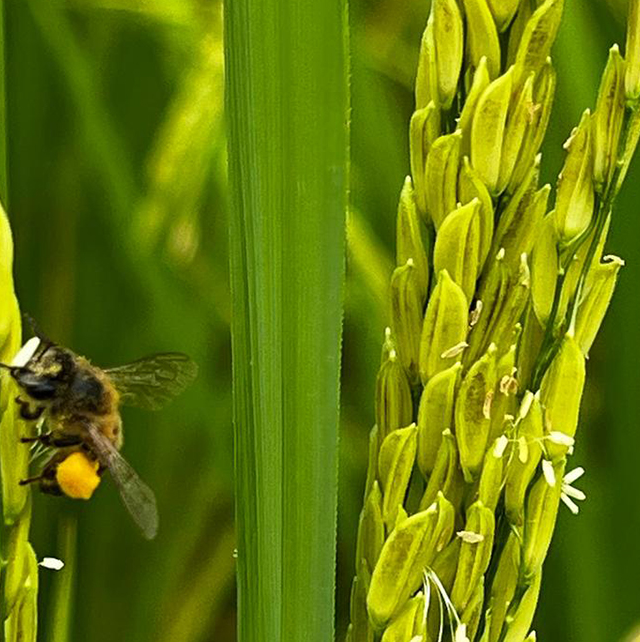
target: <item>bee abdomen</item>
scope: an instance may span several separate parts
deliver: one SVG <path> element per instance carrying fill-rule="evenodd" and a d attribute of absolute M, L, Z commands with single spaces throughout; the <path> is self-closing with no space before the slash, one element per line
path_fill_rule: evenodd
<path fill-rule="evenodd" d="M 114 444 L 117 449 L 121 448 L 123 443 L 122 424 L 121 419 L 119 415 L 113 415 L 113 416 L 103 421 L 100 426 L 100 430 L 105 437 Z"/>

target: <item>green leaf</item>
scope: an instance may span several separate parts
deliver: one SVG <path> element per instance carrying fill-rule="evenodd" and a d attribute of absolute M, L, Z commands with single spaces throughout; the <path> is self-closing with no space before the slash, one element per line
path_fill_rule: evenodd
<path fill-rule="evenodd" d="M 338 406 L 347 171 L 347 130 L 346 15 L 344 2 L 300 3 L 293 0 L 238 0 L 225 6 L 227 110 L 229 117 L 229 169 L 233 203 L 230 239 L 233 315 L 234 402 L 236 449 L 236 502 L 238 539 L 239 641 L 288 640 L 326 641 L 333 638 Z"/>

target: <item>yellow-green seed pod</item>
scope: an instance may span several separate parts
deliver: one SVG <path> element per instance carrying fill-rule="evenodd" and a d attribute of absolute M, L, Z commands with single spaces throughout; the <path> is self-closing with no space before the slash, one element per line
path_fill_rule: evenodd
<path fill-rule="evenodd" d="M 539 109 L 535 109 L 535 120 L 533 154 L 537 154 L 545 136 L 550 118 L 552 110 L 557 82 L 557 77 L 555 69 L 549 57 L 536 75 L 534 93 L 534 100 Z"/>
<path fill-rule="evenodd" d="M 572 133 L 569 139 L 564 146 L 568 151 L 566 159 L 558 181 L 555 215 L 558 234 L 562 242 L 569 242 L 584 232 L 588 227 L 593 217 L 594 201 L 592 126 L 590 111 L 586 110 L 583 115 L 579 125 Z"/>
<path fill-rule="evenodd" d="M 514 333 L 528 301 L 530 293 L 530 273 L 526 255 L 522 254 L 518 273 L 509 280 L 501 308 L 497 312 L 489 328 L 487 338 L 497 346 L 499 356 L 503 354 L 512 346 Z"/>
<path fill-rule="evenodd" d="M 509 26 L 517 10 L 521 0 L 487 0 L 499 32 L 504 32 Z"/>
<path fill-rule="evenodd" d="M 551 432 L 560 432 L 572 439 L 575 435 L 578 423 L 579 412 L 585 379 L 585 359 L 581 349 L 573 336 L 565 335 L 561 347 L 543 378 L 540 391 L 541 401 L 545 414 L 544 423 L 547 434 Z M 564 456 L 567 451 L 568 447 L 557 443 L 549 442 L 546 447 L 550 458 L 554 461 Z"/>
<path fill-rule="evenodd" d="M 515 532 L 511 531 L 501 553 L 496 572 L 492 583 L 488 611 L 492 614 L 484 633 L 483 642 L 498 642 L 507 611 L 515 593 L 519 578 L 521 551 L 521 543 Z"/>
<path fill-rule="evenodd" d="M 417 275 L 413 260 L 409 259 L 405 265 L 396 269 L 391 277 L 391 325 L 396 341 L 399 358 L 412 381 L 416 380 L 418 375 L 418 361 L 423 318 L 423 303 L 418 292 Z"/>
<path fill-rule="evenodd" d="M 26 543 L 23 566 L 21 576 L 21 589 L 13 606 L 8 616 L 3 623 L 5 638 L 6 641 L 35 642 L 36 638 L 38 620 L 37 616 L 38 580 L 39 565 L 35 554 L 30 544 Z"/>
<path fill-rule="evenodd" d="M 516 56 L 526 27 L 533 13 L 534 8 L 531 2 L 520 2 L 514 19 L 509 30 L 509 34 L 506 61 L 507 68 L 515 63 Z"/>
<path fill-rule="evenodd" d="M 457 569 L 462 540 L 458 537 L 454 537 L 435 558 L 431 567 L 448 593 L 451 592 Z"/>
<path fill-rule="evenodd" d="M 542 409 L 538 395 L 528 391 L 523 398 L 517 424 L 517 441 L 514 447 L 515 451 L 508 468 L 505 490 L 505 509 L 507 517 L 512 525 L 520 527 L 524 524 L 524 508 L 526 491 L 538 467 L 542 454 L 542 449 L 541 445 L 544 431 Z"/>
<path fill-rule="evenodd" d="M 20 528 L 23 522 L 28 522 L 29 509 L 25 509 L 29 494 L 29 487 L 19 485 L 18 481 L 27 476 L 30 457 L 29 445 L 20 442 L 20 438 L 30 434 L 31 428 L 18 417 L 17 406 L 13 401 L 17 391 L 7 372 L 3 370 L 0 386 L 0 469 L 1 471 L 3 516 L 6 527 L 18 522 Z M 8 217 L 0 203 L 0 362 L 7 364 L 11 363 L 21 347 L 21 316 L 14 288 L 13 275 L 13 242 Z M 12 535 L 5 553 L 8 559 L 14 560 L 8 568 L 22 569 L 27 544 L 28 532 L 20 540 L 19 544 L 12 540 L 15 535 L 10 530 L 3 536 Z"/>
<path fill-rule="evenodd" d="M 618 156 L 619 141 L 625 112 L 625 89 L 624 85 L 625 65 L 617 44 L 610 49 L 608 61 L 601 80 L 596 107 L 593 118 L 594 176 L 596 191 L 602 194 L 612 179 Z"/>
<path fill-rule="evenodd" d="M 0 319 L 0 362 L 9 364 L 18 351 L 21 345 L 20 328 L 20 315 L 13 282 L 13 242 L 8 217 L 0 203 L 0 304 L 1 308 Z"/>
<path fill-rule="evenodd" d="M 396 528 L 401 524 L 408 518 L 408 514 L 404 507 L 400 504 L 397 509 L 397 513 L 394 528 Z"/>
<path fill-rule="evenodd" d="M 457 440 L 460 458 L 460 464 L 466 481 L 470 483 L 476 479 L 480 472 L 487 447 L 490 426 L 491 412 L 491 404 L 497 379 L 496 358 L 497 347 L 492 344 L 482 358 L 475 362 L 468 371 L 461 384 L 455 408 L 455 432 Z"/>
<path fill-rule="evenodd" d="M 500 72 L 501 64 L 501 51 L 497 28 L 486 0 L 463 0 L 463 3 L 467 26 L 467 58 L 472 68 L 477 68 L 482 58 L 486 56 L 488 73 L 492 79 L 496 78 Z"/>
<path fill-rule="evenodd" d="M 513 68 L 510 68 L 507 72 L 492 82 L 482 94 L 477 104 L 471 128 L 471 162 L 492 195 L 498 195 L 501 159 L 508 110 L 511 99 L 513 84 Z"/>
<path fill-rule="evenodd" d="M 517 368 L 519 385 L 521 389 L 527 389 L 531 387 L 531 380 L 536 361 L 541 348 L 544 335 L 544 329 L 540 324 L 531 305 L 527 312 L 522 337 L 519 345 L 517 359 Z"/>
<path fill-rule="evenodd" d="M 509 278 L 504 262 L 505 251 L 502 249 L 493 255 L 493 259 L 487 267 L 486 273 L 482 279 L 477 299 L 481 302 L 480 314 L 474 320 L 475 322 L 471 329 L 469 337 L 469 346 L 464 352 L 463 364 L 468 368 L 485 351 L 489 344 L 488 333 L 492 323 L 502 307 L 508 286 Z"/>
<path fill-rule="evenodd" d="M 417 440 L 417 426 L 413 424 L 406 428 L 395 430 L 386 437 L 381 446 L 378 463 L 378 473 L 383 494 L 382 505 L 382 516 L 388 531 L 391 530 L 396 520 L 398 506 L 402 504 L 404 500 L 415 459 Z"/>
<path fill-rule="evenodd" d="M 545 136 L 552 110 L 556 86 L 556 73 L 549 59 L 536 75 L 534 85 L 534 103 L 529 114 L 530 126 L 526 133 L 521 152 L 513 172 L 511 180 L 507 188 L 507 193 L 511 194 L 515 192 L 525 178 L 534 162 Z"/>
<path fill-rule="evenodd" d="M 488 642 L 489 638 L 489 633 L 493 617 L 493 613 L 490 607 L 490 600 L 489 605 L 484 613 L 484 626 L 482 636 L 478 642 Z"/>
<path fill-rule="evenodd" d="M 511 348 L 516 341 L 520 333 L 520 327 L 518 321 L 529 293 L 529 282 L 528 269 L 524 258 L 521 269 L 517 275 L 510 277 L 502 261 L 498 260 L 487 275 L 485 283 L 480 293 L 481 311 L 476 324 L 472 328 L 469 347 L 465 352 L 463 360 L 464 367 L 470 367 L 488 348 L 492 343 L 496 345 L 497 351 L 497 358 L 502 358 Z M 485 301 L 490 301 L 491 305 L 485 305 Z"/>
<path fill-rule="evenodd" d="M 427 306 L 421 337 L 419 370 L 423 383 L 439 372 L 448 368 L 458 360 L 456 355 L 449 356 L 451 349 L 463 343 L 466 337 L 468 326 L 468 303 L 463 291 L 451 278 L 447 271 L 443 270 L 438 276 L 438 281 Z"/>
<path fill-rule="evenodd" d="M 381 642 L 408 642 L 412 640 L 424 630 L 424 619 L 425 599 L 423 594 L 420 592 L 413 598 L 411 598 L 397 616 L 393 618 L 391 622 L 385 630 L 382 637 Z"/>
<path fill-rule="evenodd" d="M 594 239 L 597 228 L 590 232 L 573 257 L 566 271 L 564 282 L 561 294 L 558 315 L 558 319 L 563 319 L 574 296 L 582 273 L 585 268 L 586 261 L 590 254 L 589 249 Z M 610 213 L 596 245 L 596 249 L 592 256 L 590 266 L 586 269 L 589 272 L 593 271 L 599 263 L 608 235 L 611 219 Z M 567 248 L 565 251 L 571 253 L 571 248 Z M 565 258 L 561 253 L 561 261 Z"/>
<path fill-rule="evenodd" d="M 462 154 L 467 157 L 470 152 L 471 127 L 477 104 L 480 97 L 491 82 L 487 66 L 487 61 L 486 57 L 482 57 L 474 74 L 472 83 L 463 106 L 459 120 L 458 127 L 462 132 Z"/>
<path fill-rule="evenodd" d="M 534 105 L 533 100 L 534 74 L 530 74 L 523 87 L 519 90 L 512 100 L 512 104 L 508 111 L 500 161 L 499 177 L 496 191 L 501 194 L 508 186 L 512 178 L 516 164 L 521 154 L 525 138 L 531 127 L 531 116 Z"/>
<path fill-rule="evenodd" d="M 422 37 L 415 84 L 415 96 L 416 110 L 423 108 L 433 101 L 436 108 L 433 115 L 438 123 L 438 131 L 440 128 L 440 112 L 438 108 L 439 103 L 438 86 L 433 14 L 433 12 L 429 18 Z"/>
<path fill-rule="evenodd" d="M 3 571 L 5 573 L 4 584 L 4 598 L 7 614 L 15 609 L 17 600 L 19 601 L 25 578 L 25 566 L 31 547 L 28 541 L 31 514 L 27 514 L 25 519 L 18 520 L 16 525 L 11 534 L 12 538 L 7 543 L 8 559 L 14 560 L 12 564 L 7 564 Z"/>
<path fill-rule="evenodd" d="M 627 24 L 627 33 L 625 53 L 626 59 L 625 88 L 627 101 L 634 102 L 640 97 L 640 0 L 630 0 L 628 5 L 629 9 Z"/>
<path fill-rule="evenodd" d="M 497 364 L 497 382 L 492 403 L 489 439 L 489 443 L 493 442 L 504 434 L 506 429 L 511 423 L 508 416 L 513 416 L 515 408 L 516 396 L 519 386 L 516 377 L 517 372 L 515 365 L 517 338 L 507 352 L 499 357 Z"/>
<path fill-rule="evenodd" d="M 446 429 L 442 434 L 441 444 L 437 454 L 435 464 L 419 506 L 421 511 L 427 509 L 436 499 L 440 492 L 450 501 L 455 508 L 459 506 L 462 495 L 464 484 L 458 463 L 458 452 L 455 438 L 450 430 Z"/>
<path fill-rule="evenodd" d="M 515 192 L 508 200 L 500 217 L 493 244 L 493 251 L 497 252 L 499 248 L 504 248 L 505 254 L 505 263 L 511 272 L 518 269 L 523 252 L 529 254 L 539 233 L 539 226 L 546 211 L 546 206 L 550 187 L 542 187 L 538 194 L 539 167 L 541 159 L 538 155 L 526 176 Z"/>
<path fill-rule="evenodd" d="M 423 570 L 431 564 L 436 554 L 444 548 L 451 538 L 454 525 L 454 507 L 440 494 L 437 501 L 428 508 L 404 520 L 390 535 L 384 545 L 372 576 L 367 599 L 368 612 L 372 622 L 376 628 L 384 628 L 423 582 Z"/>
<path fill-rule="evenodd" d="M 432 220 L 437 230 L 449 213 L 456 209 L 457 201 L 457 180 L 460 162 L 461 132 L 459 131 L 440 137 L 433 143 L 426 161 L 424 182 L 427 214 Z"/>
<path fill-rule="evenodd" d="M 412 422 L 413 412 L 413 404 L 409 382 L 402 366 L 397 357 L 396 351 L 392 350 L 388 359 L 384 362 L 379 371 L 376 384 L 376 397 L 375 410 L 380 442 L 382 442 L 389 433 L 399 428 L 407 426 Z"/>
<path fill-rule="evenodd" d="M 536 10 L 526 24 L 518 49 L 515 60 L 516 74 L 515 82 L 517 86 L 524 82 L 531 72 L 538 72 L 542 67 L 548 58 L 560 24 L 563 10 L 564 0 L 546 0 Z"/>
<path fill-rule="evenodd" d="M 391 327 L 387 326 L 384 331 L 384 335 L 381 352 L 381 364 L 384 364 L 389 358 L 392 352 L 397 354 L 397 348 L 395 340 L 392 333 Z"/>
<path fill-rule="evenodd" d="M 442 439 L 442 432 L 446 429 L 453 429 L 453 410 L 458 379 L 463 365 L 458 362 L 449 368 L 434 375 L 427 383 L 422 393 L 418 412 L 417 463 L 420 470 L 426 479 L 431 474 L 435 465 L 437 455 Z"/>
<path fill-rule="evenodd" d="M 432 101 L 426 107 L 416 110 L 411 117 L 410 126 L 410 159 L 411 173 L 413 181 L 415 201 L 422 217 L 426 217 L 426 201 L 424 180 L 425 166 L 427 156 L 431 145 L 438 135 L 438 131 L 434 129 L 434 113 L 437 109 Z"/>
<path fill-rule="evenodd" d="M 360 515 L 358 529 L 356 553 L 356 558 L 359 567 L 364 563 L 369 574 L 370 575 L 376 563 L 385 540 L 385 530 L 382 513 L 382 495 L 377 480 L 366 499 Z"/>
<path fill-rule="evenodd" d="M 457 570 L 451 594 L 451 599 L 458 613 L 464 612 L 469 603 L 477 585 L 487 569 L 490 561 L 493 544 L 495 527 L 494 512 L 478 501 L 468 508 L 464 531 L 458 534 L 462 541 Z"/>
<path fill-rule="evenodd" d="M 465 205 L 477 198 L 481 205 L 478 215 L 480 231 L 480 243 L 478 271 L 480 274 L 490 251 L 494 230 L 494 220 L 495 216 L 492 199 L 487 189 L 479 175 L 471 165 L 469 158 L 464 156 L 458 184 L 458 194 L 461 204 Z"/>
<path fill-rule="evenodd" d="M 531 298 L 534 311 L 541 325 L 545 326 L 552 310 L 559 270 L 559 260 L 557 246 L 558 241 L 556 230 L 554 213 L 551 213 L 544 219 L 539 236 L 533 250 L 531 272 Z"/>
<path fill-rule="evenodd" d="M 468 640 L 474 640 L 478 629 L 483 611 L 484 599 L 484 577 L 481 577 L 466 607 L 461 615 L 461 620 L 466 626 L 466 634 Z"/>
<path fill-rule="evenodd" d="M 373 487 L 373 485 L 377 478 L 377 465 L 379 449 L 379 443 L 378 438 L 379 430 L 376 424 L 374 425 L 370 432 L 369 437 L 368 462 L 367 469 L 367 474 L 364 497 L 366 499 Z"/>
<path fill-rule="evenodd" d="M 562 482 L 566 461 L 562 459 L 553 464 L 554 485 L 551 485 L 547 474 L 541 475 L 533 485 L 528 495 L 525 514 L 525 523 L 523 541 L 523 568 L 524 578 L 528 580 L 539 573 L 547 553 L 553 533 L 556 521 L 562 487 Z"/>
<path fill-rule="evenodd" d="M 615 289 L 619 270 L 624 265 L 624 261 L 618 257 L 608 256 L 606 262 L 597 266 L 590 272 L 587 284 L 587 291 L 578 309 L 575 332 L 575 339 L 586 358 L 604 318 Z"/>
<path fill-rule="evenodd" d="M 396 253 L 397 264 L 401 266 L 406 264 L 408 260 L 412 259 L 416 274 L 415 277 L 419 295 L 422 302 L 426 299 L 429 281 L 429 272 L 428 261 L 422 238 L 419 218 L 414 197 L 414 192 L 410 176 L 406 178 L 400 196 L 397 218 Z"/>
<path fill-rule="evenodd" d="M 507 448 L 509 444 L 508 439 L 505 434 L 494 441 L 492 446 L 487 451 L 479 482 L 478 498 L 490 511 L 495 511 L 496 506 L 500 497 L 503 488 Z"/>
<path fill-rule="evenodd" d="M 374 632 L 369 622 L 366 605 L 367 589 L 357 575 L 355 576 L 352 584 L 350 606 L 350 630 L 348 634 L 351 642 L 373 642 L 374 638 Z"/>
<path fill-rule="evenodd" d="M 510 607 L 509 612 L 506 618 L 506 635 L 502 638 L 503 642 L 535 642 L 535 633 L 527 635 L 534 617 L 540 591 L 541 583 L 541 572 L 538 572 L 535 577 L 531 578 L 529 585 L 520 601 Z"/>
<path fill-rule="evenodd" d="M 476 281 L 479 275 L 480 251 L 481 247 L 480 212 L 482 206 L 477 198 L 469 203 L 460 207 L 447 216 L 442 224 L 436 237 L 433 260 L 436 273 L 446 270 L 454 281 L 462 288 L 467 301 L 471 301 L 475 290 Z"/>
<path fill-rule="evenodd" d="M 462 17 L 456 0 L 434 0 L 433 7 L 435 49 L 437 53 L 436 63 L 440 105 L 442 109 L 446 111 L 450 109 L 457 91 L 458 84 L 462 63 L 464 38 Z"/>

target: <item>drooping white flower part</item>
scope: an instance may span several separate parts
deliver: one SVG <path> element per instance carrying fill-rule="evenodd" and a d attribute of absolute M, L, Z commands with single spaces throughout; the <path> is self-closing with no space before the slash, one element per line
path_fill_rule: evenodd
<path fill-rule="evenodd" d="M 574 515 L 579 513 L 579 506 L 572 500 L 584 501 L 586 498 L 586 494 L 582 491 L 572 486 L 572 484 L 584 474 L 584 468 L 580 467 L 577 467 L 565 475 L 563 479 L 562 486 L 561 499 L 564 503 Z"/>
<path fill-rule="evenodd" d="M 14 357 L 11 363 L 12 366 L 21 367 L 27 363 L 35 353 L 40 343 L 40 338 L 36 337 L 32 337 L 25 343 Z"/>
<path fill-rule="evenodd" d="M 554 487 L 556 483 L 556 477 L 552 462 L 546 459 L 542 459 L 542 468 L 543 474 L 549 486 Z"/>
<path fill-rule="evenodd" d="M 440 621 L 437 642 L 442 642 L 444 635 L 444 611 L 446 608 L 449 624 L 451 637 L 454 642 L 470 642 L 466 632 L 466 624 L 461 622 L 460 618 L 445 588 L 436 573 L 431 569 L 426 569 L 424 573 L 424 588 L 425 596 L 424 621 L 425 625 L 431 596 L 431 585 L 432 583 L 438 596 Z"/>
<path fill-rule="evenodd" d="M 57 558 L 53 557 L 44 557 L 39 563 L 38 565 L 44 568 L 51 570 L 58 571 L 62 569 L 65 565 L 63 561 Z"/>

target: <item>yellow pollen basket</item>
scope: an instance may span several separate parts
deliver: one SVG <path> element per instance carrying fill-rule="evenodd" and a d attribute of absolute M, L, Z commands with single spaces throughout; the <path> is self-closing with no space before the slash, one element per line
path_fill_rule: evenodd
<path fill-rule="evenodd" d="M 58 465 L 56 472 L 56 479 L 61 490 L 68 496 L 75 499 L 90 499 L 93 493 L 100 482 L 100 478 L 97 472 L 99 465 L 97 461 L 91 461 L 83 452 L 79 451 L 71 454 Z"/>

